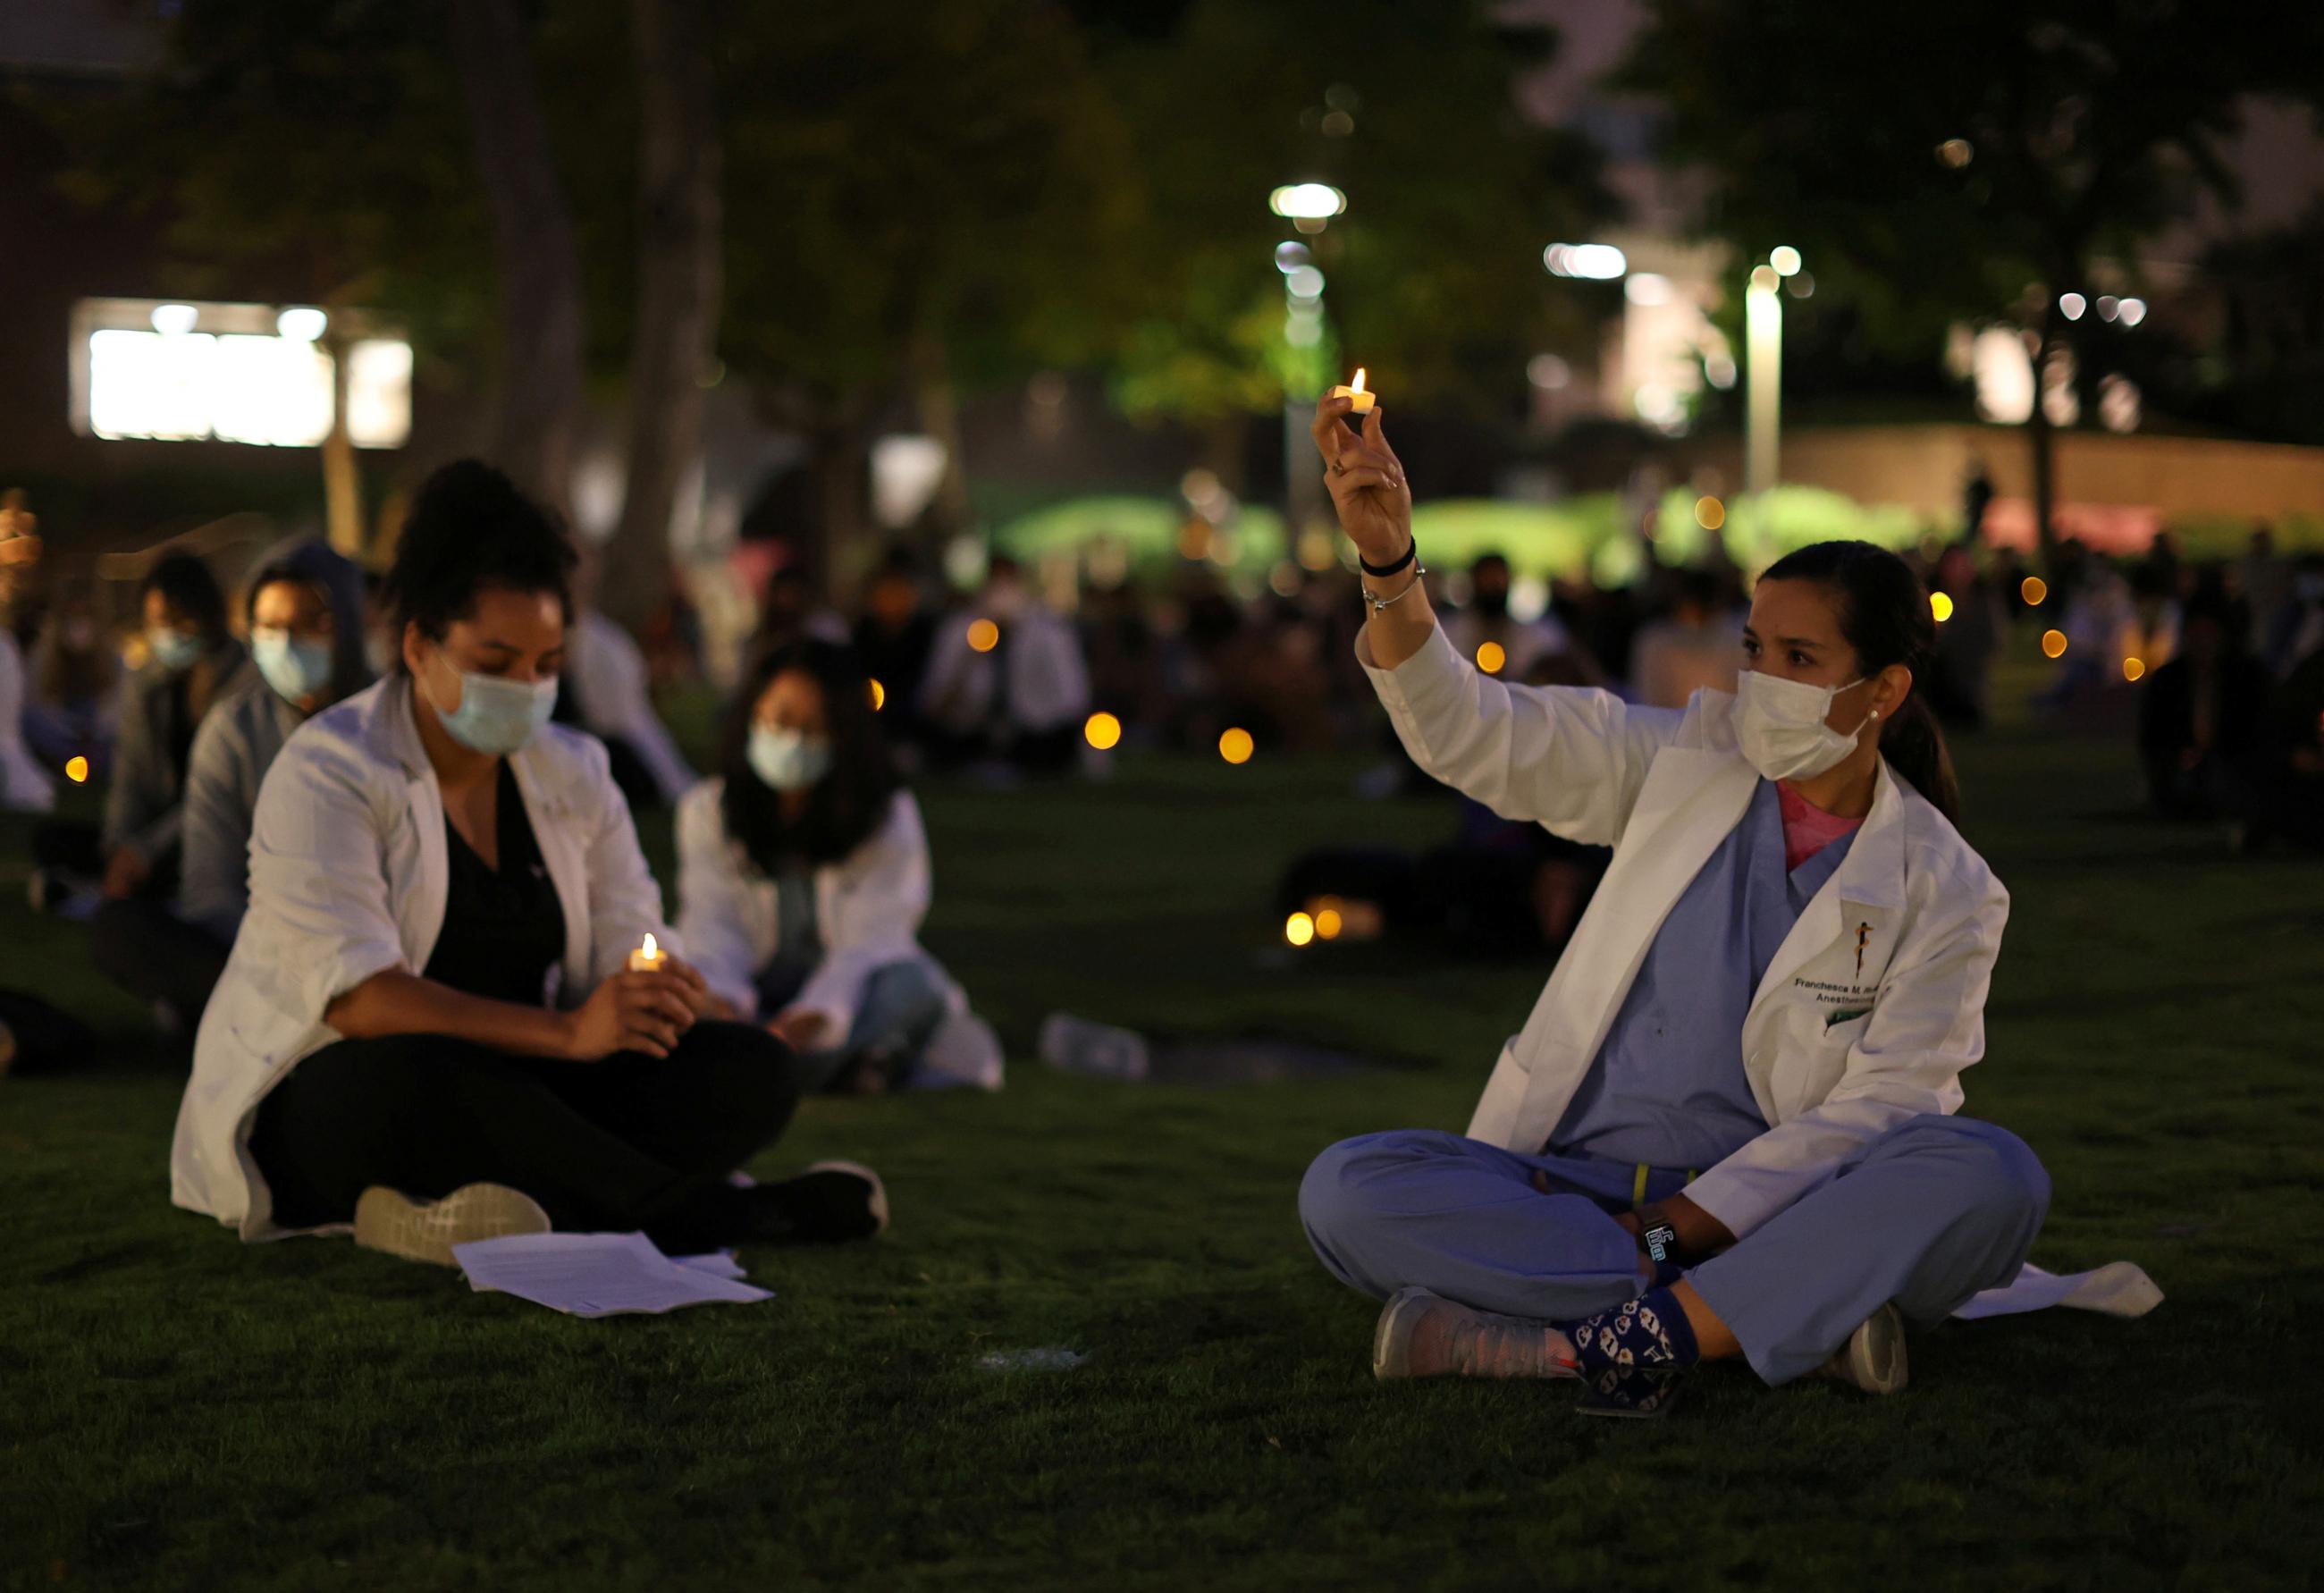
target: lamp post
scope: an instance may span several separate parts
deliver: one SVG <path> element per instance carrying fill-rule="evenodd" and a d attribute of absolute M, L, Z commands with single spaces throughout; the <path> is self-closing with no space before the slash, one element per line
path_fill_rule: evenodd
<path fill-rule="evenodd" d="M 1771 253 L 1770 262 L 1754 267 L 1746 296 L 1747 396 L 1746 426 L 1746 488 L 1755 496 L 1773 487 L 1780 480 L 1780 410 L 1782 313 L 1780 293 L 1782 278 L 1797 273 L 1802 263 L 1798 250 L 1782 245 Z"/>
<path fill-rule="evenodd" d="M 1313 264 L 1306 244 L 1289 240 L 1275 248 L 1274 263 L 1284 279 L 1286 294 L 1286 342 L 1295 347 L 1311 347 L 1322 339 L 1324 273 Z M 1290 547 L 1296 549 L 1308 521 L 1323 513 L 1323 492 L 1319 474 L 1301 463 L 1308 448 L 1308 419 L 1302 395 L 1286 391 L 1284 415 L 1286 527 Z M 1323 183 L 1307 182 L 1277 188 L 1269 195 L 1270 212 L 1290 221 L 1303 237 L 1320 235 L 1333 217 L 1345 212 L 1345 193 Z"/>

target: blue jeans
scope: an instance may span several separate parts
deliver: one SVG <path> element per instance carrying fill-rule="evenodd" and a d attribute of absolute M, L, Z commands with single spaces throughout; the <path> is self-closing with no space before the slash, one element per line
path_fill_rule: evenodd
<path fill-rule="evenodd" d="M 2009 1283 L 2025 1260 L 2048 1208 L 2049 1178 L 2030 1149 L 2007 1130 L 1974 1119 L 1925 1114 L 1904 1121 L 1840 1165 L 1824 1182 L 1721 1254 L 1690 1269 L 1687 1279 L 1736 1336 L 1750 1365 L 1770 1385 L 1813 1371 L 1880 1305 L 1893 1301 L 1911 1321 L 1940 1321 L 1980 1290 Z M 1612 1308 L 1639 1293 L 1637 1242 L 1613 1220 L 1635 1197 L 1636 1165 L 1554 1155 L 1523 1156 L 1448 1133 L 1399 1130 L 1342 1141 L 1316 1158 L 1300 1188 L 1300 1211 L 1311 1246 L 1335 1277 L 1378 1299 L 1411 1285 L 1485 1310 L 1564 1322 Z M 1685 1186 L 1685 1170 L 1649 1169 L 1645 1199 L 1660 1200 Z M 1532 1187 L 1535 1172 L 1546 1174 L 1551 1193 Z"/>
<path fill-rule="evenodd" d="M 870 1059 L 893 1067 L 898 1081 L 909 1073 L 948 1010 L 947 992 L 940 977 L 925 959 L 908 959 L 879 966 L 868 978 L 858 999 L 846 1045 L 799 1057 L 804 1090 L 811 1092 L 826 1087 L 848 1070 Z M 796 998 L 815 968 L 778 962 L 762 971 L 756 981 L 761 1018 L 770 1018 Z"/>

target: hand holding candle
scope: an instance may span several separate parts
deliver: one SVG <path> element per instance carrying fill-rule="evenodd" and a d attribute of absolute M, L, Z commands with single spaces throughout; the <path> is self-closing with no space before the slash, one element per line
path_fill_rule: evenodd
<path fill-rule="evenodd" d="M 1351 401 L 1351 415 L 1362 415 L 1372 410 L 1376 395 L 1365 388 L 1365 370 L 1360 367 L 1356 372 L 1351 385 L 1334 385 L 1327 396 L 1333 398 L 1346 398 Z"/>
<path fill-rule="evenodd" d="M 654 935 L 649 931 L 644 936 L 641 947 L 629 954 L 627 968 L 629 971 L 662 971 L 669 961 L 669 953 L 660 948 Z"/>

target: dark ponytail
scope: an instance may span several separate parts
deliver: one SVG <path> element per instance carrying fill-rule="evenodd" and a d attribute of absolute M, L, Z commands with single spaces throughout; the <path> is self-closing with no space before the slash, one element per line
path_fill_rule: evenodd
<path fill-rule="evenodd" d="M 1918 686 L 1928 679 L 1937 637 L 1929 597 L 1918 576 L 1902 557 L 1873 544 L 1854 539 L 1810 544 L 1776 561 L 1760 578 L 1818 582 L 1835 594 L 1840 631 L 1858 655 L 1859 675 L 1869 676 L 1895 664 L 1911 670 L 1916 686 L 1901 710 L 1881 728 L 1879 750 L 1891 767 L 1950 822 L 1959 823 L 1959 787 L 1943 734 Z"/>

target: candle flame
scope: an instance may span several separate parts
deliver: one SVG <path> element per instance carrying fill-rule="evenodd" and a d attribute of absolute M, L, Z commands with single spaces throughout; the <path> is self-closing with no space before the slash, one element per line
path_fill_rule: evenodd
<path fill-rule="evenodd" d="M 659 955 L 656 937 L 650 931 L 644 935 L 642 948 L 642 954 L 650 961 Z"/>
<path fill-rule="evenodd" d="M 1356 372 L 1351 385 L 1351 391 L 1361 392 L 1365 391 L 1366 373 L 1364 369 L 1360 367 Z"/>

